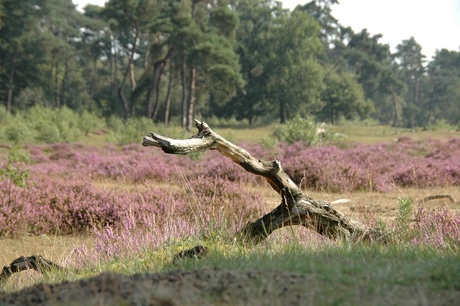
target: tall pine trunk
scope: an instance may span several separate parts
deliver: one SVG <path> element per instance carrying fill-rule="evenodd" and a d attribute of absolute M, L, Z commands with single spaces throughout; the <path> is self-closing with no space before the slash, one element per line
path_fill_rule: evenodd
<path fill-rule="evenodd" d="M 57 61 L 55 64 L 54 87 L 54 98 L 55 106 L 56 108 L 60 107 L 59 92 L 59 64 Z"/>
<path fill-rule="evenodd" d="M 284 100 L 281 100 L 280 103 L 280 123 L 285 124 L 287 120 L 287 113 L 286 104 Z"/>
<path fill-rule="evenodd" d="M 110 71 L 111 77 L 110 75 L 111 81 L 111 97 L 112 101 L 116 101 L 117 91 L 116 81 L 117 69 L 117 54 L 116 50 L 114 46 L 115 42 L 112 36 L 111 44 L 112 44 L 111 50 L 112 50 L 111 54 L 110 65 Z"/>
<path fill-rule="evenodd" d="M 171 65 L 170 64 L 169 75 L 168 85 L 167 92 L 165 102 L 164 122 L 165 125 L 168 125 L 169 123 L 170 110 L 171 98 L 171 91 L 173 83 L 173 73 Z"/>
<path fill-rule="evenodd" d="M 6 111 L 7 113 L 11 113 L 14 88 L 14 75 L 17 57 L 18 55 L 18 44 L 16 44 L 14 49 L 12 58 L 10 64 L 9 72 L 8 77 L 7 96 Z"/>
<path fill-rule="evenodd" d="M 191 132 L 193 121 L 194 123 L 193 118 L 196 101 L 195 93 L 196 81 L 196 69 L 197 68 L 193 67 L 190 70 L 189 85 L 187 103 L 187 110 L 186 127 L 187 132 Z"/>
<path fill-rule="evenodd" d="M 64 75 L 61 86 L 61 90 L 59 99 L 60 101 L 60 105 L 65 105 L 65 97 L 67 89 L 69 74 L 69 66 L 67 61 L 65 64 L 65 68 Z"/>
<path fill-rule="evenodd" d="M 396 95 L 394 91 L 392 89 L 391 93 L 391 97 L 393 108 L 393 120 L 392 127 L 396 127 L 396 126 L 398 122 L 398 113 L 397 104 Z"/>
<path fill-rule="evenodd" d="M 184 57 L 182 58 L 181 77 L 182 94 L 181 101 L 181 126 L 182 128 L 186 128 L 187 120 L 187 95 L 186 74 L 186 66 Z"/>
<path fill-rule="evenodd" d="M 137 46 L 139 31 L 138 33 L 138 29 L 136 29 L 133 43 L 132 47 L 130 51 L 130 54 L 127 66 L 121 82 L 118 88 L 118 95 L 123 107 L 124 115 L 125 119 L 129 118 L 130 112 L 130 107 L 128 102 L 124 94 L 124 89 L 128 77 L 131 73 L 131 88 L 133 88 L 134 84 L 132 78 L 133 69 L 132 67 Z"/>
<path fill-rule="evenodd" d="M 160 83 L 162 75 L 166 60 L 162 59 L 154 63 L 152 82 L 147 94 L 147 106 L 148 104 L 147 115 L 148 117 L 154 119 L 157 117 L 159 108 Z M 151 97 L 154 96 L 154 100 L 153 97 Z"/>

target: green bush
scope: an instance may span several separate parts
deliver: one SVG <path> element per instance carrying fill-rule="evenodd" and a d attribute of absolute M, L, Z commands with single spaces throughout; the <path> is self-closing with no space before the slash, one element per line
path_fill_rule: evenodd
<path fill-rule="evenodd" d="M 279 146 L 279 142 L 277 137 L 263 137 L 262 140 L 262 144 L 265 149 L 271 149 L 269 150 L 277 149 Z"/>
<path fill-rule="evenodd" d="M 3 121 L 6 120 L 7 115 L 6 111 L 6 107 L 5 106 L 0 104 L 0 128 L 3 124 Z"/>
<path fill-rule="evenodd" d="M 125 121 L 118 117 L 111 116 L 107 120 L 107 126 L 110 130 L 109 141 L 121 145 L 133 143 L 141 143 L 143 135 L 148 135 L 151 131 L 171 138 L 188 138 L 183 129 L 173 126 L 167 126 L 160 124 L 154 124 L 151 119 L 143 117 L 130 118 Z"/>
<path fill-rule="evenodd" d="M 278 128 L 273 132 L 273 136 L 280 141 L 283 141 L 289 143 L 300 142 L 304 142 L 312 146 L 320 142 L 321 140 L 321 136 L 317 134 L 317 125 L 313 117 L 309 116 L 303 118 L 298 115 L 286 123 L 286 125 Z"/>
<path fill-rule="evenodd" d="M 455 130 L 456 128 L 457 127 L 453 125 L 448 122 L 448 121 L 444 119 L 440 119 L 432 123 L 427 127 L 428 129 L 433 131 L 448 130 Z"/>
<path fill-rule="evenodd" d="M 124 126 L 124 122 L 123 119 L 117 116 L 113 116 L 113 115 L 107 118 L 106 119 L 106 125 L 109 130 L 114 133 L 118 133 L 123 130 Z"/>
<path fill-rule="evenodd" d="M 58 113 L 61 111 L 57 110 L 54 110 L 50 108 L 34 105 L 25 115 L 23 119 L 31 123 L 32 127 L 36 134 L 36 140 L 39 142 L 53 143 L 63 141 L 65 141 L 62 136 L 61 131 L 62 127 L 60 121 L 65 119 L 60 117 Z"/>
<path fill-rule="evenodd" d="M 37 139 L 42 142 L 46 142 L 50 143 L 57 142 L 72 142 L 80 139 L 82 135 L 87 135 L 91 132 L 95 131 L 104 127 L 105 122 L 94 114 L 84 111 L 80 114 L 65 106 L 57 109 L 53 109 L 39 106 L 34 106 L 29 113 L 34 115 L 29 119 L 34 123 L 34 127 L 37 131 Z"/>
<path fill-rule="evenodd" d="M 24 122 L 23 121 L 19 121 L 15 123 L 8 124 L 3 132 L 6 138 L 6 142 L 16 144 L 21 144 L 33 142 L 33 135 L 30 130 L 29 126 Z"/>
<path fill-rule="evenodd" d="M 53 143 L 61 141 L 59 130 L 57 126 L 53 124 L 50 124 L 47 120 L 43 120 L 41 117 L 40 119 L 35 121 L 33 127 L 36 133 L 36 139 L 38 142 Z"/>
<path fill-rule="evenodd" d="M 142 141 L 142 135 L 146 134 L 152 130 L 153 124 L 151 119 L 145 118 L 131 118 L 125 121 L 119 118 L 111 116 L 108 120 L 108 126 L 111 132 L 109 135 L 109 141 L 113 142 L 120 145 L 134 143 Z"/>
<path fill-rule="evenodd" d="M 100 129 L 105 126 L 105 122 L 93 114 L 85 111 L 81 115 L 67 107 L 55 108 L 44 107 L 37 104 L 26 111 L 20 112 L 15 115 L 6 114 L 4 108 L 0 108 L 0 141 L 6 143 L 20 144 L 37 142 L 41 143 L 72 142 L 77 141 L 82 135 L 86 135 L 91 132 Z"/>
<path fill-rule="evenodd" d="M 93 132 L 101 129 L 105 126 L 105 122 L 97 116 L 96 115 L 85 110 L 81 113 L 79 123 L 78 121 L 78 126 L 81 131 L 86 135 L 87 135 L 91 132 Z"/>
<path fill-rule="evenodd" d="M 398 200 L 398 213 L 396 217 L 396 228 L 395 232 L 396 238 L 403 240 L 407 240 L 410 234 L 410 225 L 412 213 L 413 203 L 412 199 L 400 197 Z"/>
<path fill-rule="evenodd" d="M 26 164 L 30 162 L 28 151 L 24 150 L 17 146 L 13 146 L 9 151 L 7 161 L 5 165 L 1 164 L 0 171 L 0 179 L 4 180 L 8 179 L 15 185 L 19 187 L 25 187 L 28 179 L 30 175 L 29 173 L 29 169 L 24 168 L 24 164 Z"/>
<path fill-rule="evenodd" d="M 24 120 L 20 116 L 14 115 L 7 115 L 0 119 L 0 141 L 4 143 L 20 144 L 33 142 L 34 138 L 30 124 Z"/>
<path fill-rule="evenodd" d="M 80 129 L 80 123 L 79 125 L 80 118 L 79 114 L 64 106 L 54 111 L 54 121 L 59 131 L 61 141 L 68 142 L 72 142 L 77 140 L 81 137 L 83 133 Z"/>

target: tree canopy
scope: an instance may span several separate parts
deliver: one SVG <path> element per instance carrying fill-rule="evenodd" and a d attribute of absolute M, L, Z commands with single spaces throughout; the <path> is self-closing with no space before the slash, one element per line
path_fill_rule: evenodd
<path fill-rule="evenodd" d="M 116 115 L 121 117 L 144 116 L 156 121 L 175 122 L 190 130 L 194 116 L 245 119 L 250 123 L 285 122 L 299 114 L 330 122 L 336 122 L 341 119 L 373 119 L 381 123 L 407 127 L 426 126 L 441 121 L 454 125 L 460 125 L 460 52 L 441 49 L 428 61 L 414 36 L 402 41 L 392 54 L 388 45 L 380 42 L 382 34 L 371 34 L 365 28 L 357 32 L 337 21 L 330 8 L 339 1 L 331 0 L 307 1 L 290 12 L 280 2 L 269 0 L 109 0 L 104 7 L 89 5 L 81 13 L 70 0 L 0 0 L 0 102 L 8 113 L 23 111 L 37 105 L 59 108 L 65 106 L 79 112 L 90 111 L 102 116 Z"/>

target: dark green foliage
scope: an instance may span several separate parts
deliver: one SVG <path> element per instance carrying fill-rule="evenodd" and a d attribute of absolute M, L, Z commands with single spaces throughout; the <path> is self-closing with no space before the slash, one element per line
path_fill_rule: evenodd
<path fill-rule="evenodd" d="M 421 52 L 421 47 L 412 36 L 410 39 L 404 41 L 397 46 L 397 50 L 395 57 L 400 63 L 401 74 L 407 90 L 404 96 L 406 103 L 405 107 L 403 109 L 403 114 L 406 119 L 405 126 L 410 127 L 424 125 L 423 112 L 423 101 L 424 93 L 422 90 L 426 81 L 424 62 L 425 57 Z"/>
<path fill-rule="evenodd" d="M 433 59 L 428 65 L 428 70 L 430 77 L 428 97 L 425 107 L 427 112 L 426 117 L 426 123 L 431 124 L 440 118 L 445 119 L 448 123 L 459 126 L 460 122 L 460 53 L 443 49 L 438 51 Z"/>
<path fill-rule="evenodd" d="M 340 119 L 373 119 L 385 124 L 413 127 L 433 127 L 439 123 L 459 126 L 460 68 L 458 51 L 440 50 L 428 64 L 419 45 L 413 37 L 402 41 L 393 55 L 388 45 L 380 42 L 381 34 L 371 34 L 366 29 L 356 32 L 339 22 L 331 13 L 338 0 L 311 0 L 290 12 L 273 0 L 222 0 L 209 3 L 204 1 L 110 0 L 105 7 L 87 6 L 84 13 L 77 11 L 70 0 L 1 0 L 0 5 L 0 101 L 8 114 L 32 109 L 35 105 L 59 107 L 65 106 L 82 114 L 86 111 L 109 117 L 113 115 L 127 118 L 143 115 L 157 122 L 174 120 L 190 130 L 196 114 L 208 117 L 245 119 L 251 123 L 270 123 L 277 119 L 284 123 L 297 114 L 334 122 Z M 3 137 L 16 142 L 32 132 L 28 123 L 16 127 L 10 126 Z M 55 141 L 66 127 L 47 127 L 37 124 L 45 141 Z M 64 136 L 66 142 L 76 136 Z"/>
<path fill-rule="evenodd" d="M 345 72 L 341 73 L 337 72 L 332 69 L 330 69 L 326 72 L 324 81 L 325 87 L 321 94 L 321 99 L 326 103 L 322 109 L 318 114 L 320 118 L 333 124 L 341 117 L 343 117 L 350 120 L 358 117 L 365 118 L 371 113 L 374 108 L 374 106 L 371 100 L 366 100 L 362 88 L 355 78 L 353 74 Z"/>

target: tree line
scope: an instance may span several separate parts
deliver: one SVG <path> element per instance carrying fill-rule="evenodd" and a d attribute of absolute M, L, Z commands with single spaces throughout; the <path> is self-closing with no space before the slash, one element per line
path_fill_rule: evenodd
<path fill-rule="evenodd" d="M 283 123 L 297 115 L 311 115 L 320 120 L 333 123 L 340 119 L 373 119 L 383 124 L 407 127 L 426 126 L 441 120 L 453 125 L 460 125 L 460 52 L 439 49 L 431 60 L 426 59 L 420 46 L 413 37 L 403 40 L 392 54 L 389 45 L 380 42 L 382 34 L 372 35 L 366 29 L 356 32 L 339 22 L 332 14 L 331 6 L 338 4 L 338 0 L 314 0 L 298 6 L 292 11 L 283 8 L 280 2 L 269 0 L 109 0 L 104 7 L 87 5 L 81 13 L 70 0 L 0 0 L 0 100 L 7 113 L 26 111 L 36 104 L 53 108 L 65 106 L 79 112 L 88 111 L 103 116 L 119 115 L 123 117 L 144 116 L 156 122 L 168 123 L 172 120 L 190 130 L 194 116 L 244 119 L 251 123 L 279 121 Z"/>

